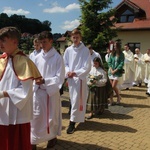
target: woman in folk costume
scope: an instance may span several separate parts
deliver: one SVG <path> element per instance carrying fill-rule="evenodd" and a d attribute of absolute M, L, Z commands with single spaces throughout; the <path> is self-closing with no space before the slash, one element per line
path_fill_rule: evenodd
<path fill-rule="evenodd" d="M 71 134 L 74 132 L 75 128 L 75 123 L 78 122 L 84 122 L 85 118 L 86 105 L 88 93 L 88 88 L 86 82 L 86 77 L 88 74 L 91 68 L 91 60 L 90 53 L 88 49 L 81 41 L 81 34 L 79 30 L 75 29 L 74 29 L 71 34 L 71 39 L 73 43 L 72 45 L 65 50 L 64 57 L 65 67 L 66 73 L 66 77 L 68 81 L 69 91 L 70 96 L 71 108 L 70 121 L 69 126 L 67 130 L 67 134 Z"/>
<path fill-rule="evenodd" d="M 34 64 L 23 52 L 18 49 L 18 45 L 21 35 L 20 31 L 14 27 L 6 27 L 1 29 L 0 30 L 0 50 L 4 52 L 0 57 L 0 150 L 31 150 L 30 137 L 30 122 L 33 116 L 33 78 L 38 85 L 42 81 L 41 76 L 38 70 Z"/>
<path fill-rule="evenodd" d="M 57 139 L 57 135 L 61 135 L 62 125 L 62 119 L 61 106 L 60 95 L 59 91 L 64 81 L 65 73 L 65 69 L 63 59 L 60 54 L 56 51 L 56 49 L 52 47 L 53 42 L 53 38 L 52 33 L 51 33 L 47 31 L 43 31 L 43 32 L 39 34 L 38 40 L 40 41 L 42 48 L 41 52 L 35 59 L 35 63 L 41 74 L 43 78 L 43 84 L 38 86 L 36 84 L 34 88 L 33 109 L 33 119 L 31 122 L 31 142 L 33 149 L 34 150 L 36 149 L 36 145 L 42 142 L 44 142 L 48 141 L 47 148 L 51 148 L 55 146 Z"/>
<path fill-rule="evenodd" d="M 88 76 L 88 80 L 87 82 L 89 89 L 89 94 L 87 104 L 87 111 L 89 111 L 90 112 L 88 116 L 85 118 L 89 119 L 93 118 L 94 114 L 102 114 L 104 110 L 104 109 L 108 107 L 108 96 L 109 98 L 111 93 L 112 95 L 112 89 L 108 89 L 110 90 L 108 92 L 107 89 L 106 84 L 108 79 L 106 71 L 105 71 L 103 66 L 99 57 L 95 57 L 93 61 L 93 65 L 90 72 Z"/>
<path fill-rule="evenodd" d="M 119 78 L 122 77 L 123 72 L 124 60 L 125 58 L 123 52 L 121 50 L 121 46 L 119 42 L 115 42 L 114 45 L 113 49 L 111 53 L 111 55 L 108 61 L 108 68 L 109 66 L 108 74 L 112 87 L 116 94 L 117 98 L 117 103 L 115 104 L 120 104 L 121 97 L 119 93 L 118 87 L 117 86 L 119 82 Z M 114 102 L 112 101 L 111 100 L 110 105 Z"/>
<path fill-rule="evenodd" d="M 143 58 L 143 54 L 141 53 L 139 48 L 136 48 L 135 51 L 134 58 L 135 64 L 134 62 L 135 68 L 135 79 L 133 83 L 133 86 L 141 86 L 142 82 L 143 82 L 145 73 L 144 72 L 145 68 Z"/>

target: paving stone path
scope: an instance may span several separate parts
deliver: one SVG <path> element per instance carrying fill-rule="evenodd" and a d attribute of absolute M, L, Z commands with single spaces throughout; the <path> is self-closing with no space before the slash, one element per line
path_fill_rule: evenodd
<path fill-rule="evenodd" d="M 68 111 L 69 103 L 68 98 L 69 100 L 68 92 L 65 92 L 61 98 L 62 104 L 63 122 L 62 135 L 58 139 L 57 145 L 51 150 L 150 150 L 150 98 L 146 94 L 146 87 L 142 86 L 143 87 L 134 87 L 129 90 L 125 90 L 121 91 L 121 97 L 122 97 L 120 106 L 109 106 L 109 108 L 105 110 L 103 114 L 85 122 L 86 123 L 77 124 L 75 133 L 70 135 L 66 134 L 66 129 L 68 125 L 69 119 Z M 45 142 L 38 145 L 38 150 L 46 150 L 46 142 Z M 116 100 L 116 98 L 113 99 Z"/>

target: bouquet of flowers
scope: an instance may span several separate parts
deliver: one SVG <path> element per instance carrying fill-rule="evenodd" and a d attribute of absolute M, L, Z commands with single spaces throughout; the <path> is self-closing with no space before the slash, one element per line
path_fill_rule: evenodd
<path fill-rule="evenodd" d="M 90 75 L 88 76 L 88 80 L 87 84 L 89 88 L 89 89 L 93 89 L 91 88 L 97 87 L 97 83 L 101 78 L 102 80 L 102 75 L 94 76 L 95 75 Z"/>

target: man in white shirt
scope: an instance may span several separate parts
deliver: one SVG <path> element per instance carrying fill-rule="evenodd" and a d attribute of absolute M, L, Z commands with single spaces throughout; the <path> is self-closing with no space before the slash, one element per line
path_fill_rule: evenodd
<path fill-rule="evenodd" d="M 91 45 L 89 45 L 87 46 L 90 52 L 91 56 L 91 62 L 93 66 L 93 61 L 95 57 L 99 57 L 101 61 L 102 65 L 103 63 L 101 56 L 98 52 L 94 51 Z"/>
<path fill-rule="evenodd" d="M 145 64 L 145 72 L 144 70 L 145 76 L 144 81 L 147 86 L 148 82 L 148 79 L 150 75 L 150 49 L 147 49 L 147 51 L 143 56 L 143 57 Z"/>
<path fill-rule="evenodd" d="M 47 149 L 49 149 L 55 146 L 57 139 L 57 135 L 59 136 L 61 135 L 62 125 L 62 120 L 61 105 L 59 89 L 60 89 L 64 81 L 65 71 L 63 58 L 62 57 L 52 45 L 53 43 L 53 38 L 52 33 L 51 33 L 47 31 L 43 31 L 43 32 L 39 34 L 38 41 L 39 39 L 42 47 L 42 49 L 40 53 L 36 58 L 35 60 L 35 64 L 39 70 L 43 78 L 43 82 L 40 86 L 35 85 L 34 87 L 33 108 L 33 119 L 31 122 L 31 138 L 32 150 L 36 150 L 36 145 L 42 142 L 47 142 L 48 140 Z"/>
<path fill-rule="evenodd" d="M 145 72 L 143 73 L 145 73 L 145 77 L 144 81 L 147 86 L 147 92 L 146 93 L 149 97 L 150 95 L 150 49 L 147 49 L 147 51 L 144 55 L 145 68 Z"/>
<path fill-rule="evenodd" d="M 91 61 L 90 54 L 88 49 L 81 41 L 81 33 L 78 29 L 74 29 L 71 34 L 71 39 L 73 42 L 73 44 L 66 49 L 64 55 L 65 68 L 67 81 L 68 81 L 69 90 L 71 106 L 71 110 L 69 126 L 67 130 L 67 134 L 71 134 L 74 133 L 75 129 L 75 125 L 78 121 L 78 123 L 83 122 L 85 121 L 85 117 L 86 105 L 88 93 L 88 89 L 86 81 L 86 78 L 91 68 Z"/>
<path fill-rule="evenodd" d="M 124 67 L 125 73 L 123 75 L 123 84 L 121 85 L 121 89 L 128 89 L 132 87 L 134 85 L 132 85 L 133 83 L 135 74 L 134 73 L 135 69 L 134 68 L 134 55 L 133 53 L 129 48 L 128 44 L 125 44 L 123 53 L 124 53 L 125 58 L 124 63 Z"/>
<path fill-rule="evenodd" d="M 143 58 L 143 54 L 141 53 L 139 48 L 136 48 L 135 51 L 134 58 L 135 72 L 135 78 L 133 84 L 133 86 L 141 86 L 142 82 L 143 82 L 145 73 L 144 72 L 144 66 L 145 68 Z"/>

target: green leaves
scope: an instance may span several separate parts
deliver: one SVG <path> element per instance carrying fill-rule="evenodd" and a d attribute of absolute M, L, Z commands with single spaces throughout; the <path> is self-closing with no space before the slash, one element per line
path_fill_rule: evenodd
<path fill-rule="evenodd" d="M 94 49 L 95 50 L 99 52 L 99 53 L 106 50 L 106 44 L 114 37 L 116 37 L 116 31 L 112 28 L 114 24 L 116 21 L 117 20 L 113 17 L 115 13 L 115 10 L 111 9 L 110 8 L 110 4 L 113 2 L 110 0 L 79 0 L 81 7 L 81 25 L 80 27 L 83 39 L 83 42 L 86 44 L 91 44 Z M 107 8 L 107 12 L 106 10 Z"/>

